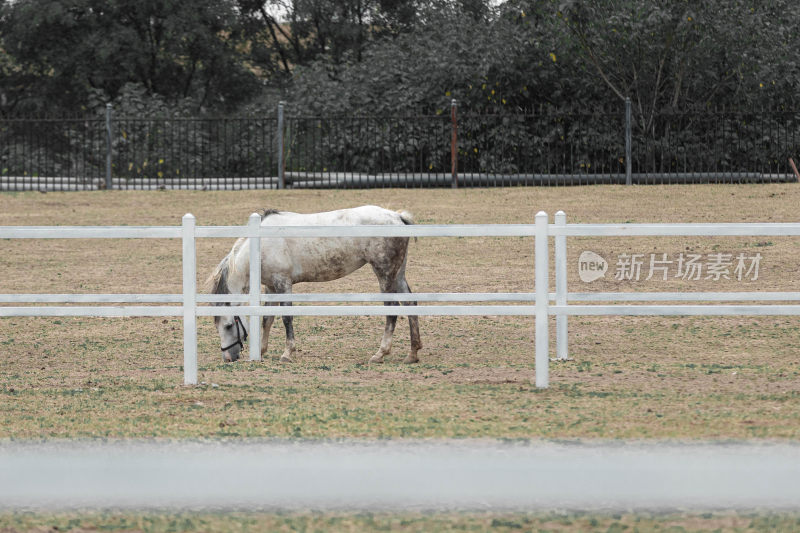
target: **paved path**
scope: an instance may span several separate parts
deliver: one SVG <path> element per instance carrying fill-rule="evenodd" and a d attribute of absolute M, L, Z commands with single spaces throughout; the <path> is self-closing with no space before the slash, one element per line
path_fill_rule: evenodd
<path fill-rule="evenodd" d="M 137 441 L 103 443 L 87 441 L 0 444 L 0 508 L 56 509 L 89 507 L 243 509 L 396 510 L 679 509 L 800 509 L 800 444 L 760 444 L 568 443 L 538 442 L 521 444 L 466 440 L 462 441 L 360 442 L 355 443 L 262 441 L 152 443 Z"/>

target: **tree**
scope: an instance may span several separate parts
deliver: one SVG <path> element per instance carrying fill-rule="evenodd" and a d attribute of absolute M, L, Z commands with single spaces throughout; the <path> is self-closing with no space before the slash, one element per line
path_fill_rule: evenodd
<path fill-rule="evenodd" d="M 29 96 L 30 107 L 54 107 L 75 112 L 85 105 L 91 91 L 100 91 L 109 101 L 118 95 L 122 87 L 129 83 L 141 84 L 150 94 L 159 95 L 171 101 L 193 97 L 199 106 L 228 107 L 247 98 L 257 86 L 254 75 L 241 62 L 241 33 L 236 30 L 236 14 L 232 3 L 207 0 L 182 1 L 178 0 L 19 0 L 4 6 L 2 21 L 2 48 L 19 71 L 28 73 L 25 91 Z"/>
<path fill-rule="evenodd" d="M 418 0 L 274 0 L 267 2 L 260 0 L 238 0 L 238 8 L 252 48 L 251 53 L 253 61 L 267 77 L 277 75 L 285 78 L 291 76 L 295 67 L 308 65 L 321 58 L 335 65 L 361 62 L 365 52 L 372 42 L 384 36 L 400 34 L 411 30 L 417 19 L 419 9 Z"/>
<path fill-rule="evenodd" d="M 554 11 L 527 11 L 507 4 L 495 14 L 486 3 L 483 11 L 474 5 L 464 8 L 461 3 L 440 2 L 421 9 L 413 31 L 375 42 L 365 51 L 363 62 L 338 67 L 330 61 L 322 60 L 295 70 L 295 100 L 303 106 L 319 112 L 343 112 L 382 113 L 423 111 L 446 112 L 452 99 L 457 99 L 460 107 L 478 111 L 500 112 L 524 109 L 549 101 L 559 105 L 578 92 L 583 101 L 590 99 L 583 77 L 565 75 L 571 67 L 566 34 Z M 556 53 L 565 55 L 556 62 Z"/>
<path fill-rule="evenodd" d="M 727 143 L 759 148 L 754 151 L 765 151 L 770 141 L 762 131 L 788 132 L 790 127 L 774 116 L 742 115 L 743 110 L 776 106 L 796 107 L 800 78 L 796 57 L 799 42 L 794 29 L 799 21 L 797 10 L 786 0 L 757 4 L 748 0 L 709 0 L 701 3 L 682 0 L 616 0 L 612 2 L 596 0 L 568 0 L 559 2 L 559 16 L 577 44 L 579 60 L 598 85 L 605 88 L 603 100 L 620 102 L 626 98 L 632 101 L 634 136 L 641 136 L 644 154 L 639 163 L 650 171 L 665 171 L 675 168 L 691 156 L 696 168 L 736 168 L 736 162 L 727 157 L 718 159 L 725 147 L 711 145 L 703 138 L 706 133 L 719 125 L 709 124 L 704 111 L 723 108 L 739 110 L 739 119 L 724 122 Z M 678 138 L 682 148 L 671 151 L 662 147 L 662 139 Z"/>
<path fill-rule="evenodd" d="M 656 2 L 649 0 L 569 0 L 560 2 L 558 14 L 578 44 L 583 61 L 615 99 L 630 97 L 642 130 L 648 130 L 659 110 L 724 105 L 750 105 L 765 98 L 763 86 L 766 77 L 774 80 L 779 77 L 773 70 L 789 68 L 795 81 L 797 68 L 787 56 L 787 50 L 796 50 L 797 39 L 792 36 L 798 18 L 795 10 L 785 2 L 754 3 L 746 0 L 711 0 L 699 3 L 676 0 Z"/>

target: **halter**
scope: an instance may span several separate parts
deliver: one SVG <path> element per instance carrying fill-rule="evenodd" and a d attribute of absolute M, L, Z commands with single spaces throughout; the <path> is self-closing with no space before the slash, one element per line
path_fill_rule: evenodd
<path fill-rule="evenodd" d="M 236 328 L 237 340 L 228 346 L 220 349 L 224 352 L 238 344 L 241 350 L 245 349 L 244 348 L 243 341 L 246 341 L 248 337 L 248 333 L 243 325 L 241 320 L 239 316 L 234 316 L 234 324 Z M 239 327 L 241 326 L 241 329 L 244 333 L 243 337 L 241 336 Z"/>

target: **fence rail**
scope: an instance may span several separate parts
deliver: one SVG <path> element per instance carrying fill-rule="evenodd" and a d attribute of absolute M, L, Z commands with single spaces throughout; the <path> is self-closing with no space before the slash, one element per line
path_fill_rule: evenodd
<path fill-rule="evenodd" d="M 246 226 L 198 227 L 192 214 L 184 215 L 182 227 L 27 227 L 0 226 L 0 238 L 182 238 L 183 294 L 0 294 L 0 307 L 0 316 L 184 316 L 184 384 L 197 384 L 197 316 L 249 315 L 250 360 L 260 359 L 260 316 L 279 316 L 288 311 L 283 307 L 263 304 L 283 302 L 304 303 L 352 303 L 399 301 L 427 302 L 435 305 L 303 305 L 292 307 L 291 314 L 299 316 L 402 315 L 518 315 L 535 317 L 535 383 L 537 387 L 549 387 L 549 316 L 556 316 L 556 356 L 560 361 L 568 358 L 568 315 L 741 316 L 800 315 L 800 304 L 701 304 L 697 302 L 798 302 L 799 292 L 745 292 L 569 293 L 567 285 L 567 237 L 584 236 L 618 237 L 627 236 L 800 236 L 800 223 L 684 224 L 566 224 L 566 213 L 559 211 L 551 225 L 545 212 L 537 213 L 534 224 L 493 225 L 335 226 L 260 226 L 261 216 L 252 214 Z M 359 294 L 261 294 L 259 284 L 250 284 L 249 294 L 225 295 L 197 295 L 196 276 L 196 239 L 210 237 L 244 237 L 250 239 L 250 279 L 261 279 L 260 244 L 262 238 L 347 237 L 375 237 L 534 237 L 534 293 L 425 293 L 394 295 L 373 293 Z M 610 304 L 574 305 L 574 302 L 694 302 L 688 305 L 660 304 Z M 549 241 L 554 239 L 555 291 L 550 293 L 550 266 Z M 234 306 L 198 306 L 210 302 L 228 302 L 242 304 Z M 463 305 L 470 302 L 507 302 L 503 305 Z M 100 303 L 104 305 L 37 305 L 42 304 L 75 304 Z M 111 305 L 120 303 L 161 305 Z M 437 305 L 448 302 L 461 305 Z"/>
<path fill-rule="evenodd" d="M 191 189 L 227 189 L 493 186 L 796 181 L 799 177 L 790 160 L 800 154 L 800 111 L 661 112 L 647 125 L 638 124 L 627 105 L 616 112 L 566 113 L 548 110 L 492 115 L 457 112 L 454 101 L 449 114 L 410 116 L 311 117 L 286 112 L 282 103 L 274 115 L 244 118 L 162 118 L 116 117 L 109 106 L 104 118 L 66 119 L 0 119 L 0 190 Z"/>

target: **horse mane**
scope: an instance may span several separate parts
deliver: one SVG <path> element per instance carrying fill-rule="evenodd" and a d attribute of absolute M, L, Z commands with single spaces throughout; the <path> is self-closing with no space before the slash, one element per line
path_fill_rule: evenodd
<path fill-rule="evenodd" d="M 236 253 L 238 248 L 245 242 L 245 238 L 239 238 L 234 244 L 231 250 L 221 261 L 215 268 L 205 282 L 206 287 L 209 293 L 214 294 L 230 294 L 230 290 L 228 286 L 228 280 L 231 275 L 235 275 L 237 271 L 236 264 Z"/>
<path fill-rule="evenodd" d="M 214 294 L 228 294 L 229 292 L 227 282 L 229 270 L 229 255 L 225 257 L 213 271 L 206 281 L 206 285 L 209 293 Z"/>
<path fill-rule="evenodd" d="M 264 209 L 261 215 L 262 220 L 266 218 L 271 215 L 279 214 L 282 212 L 281 211 L 277 209 L 267 208 L 265 209 Z"/>

